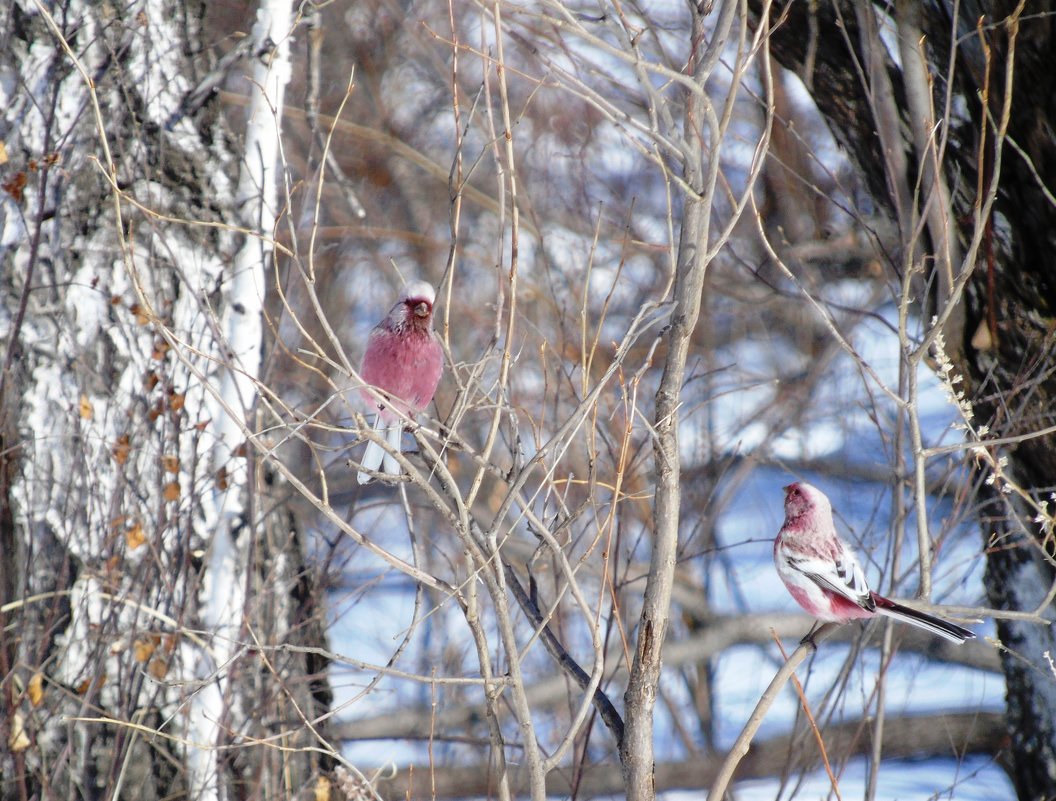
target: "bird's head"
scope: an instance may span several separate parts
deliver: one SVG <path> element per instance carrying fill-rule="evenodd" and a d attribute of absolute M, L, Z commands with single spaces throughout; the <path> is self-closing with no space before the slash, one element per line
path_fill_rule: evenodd
<path fill-rule="evenodd" d="M 392 312 L 392 316 L 397 324 L 428 330 L 430 328 L 435 298 L 435 289 L 425 281 L 412 281 L 405 285 L 395 307 Z"/>
<path fill-rule="evenodd" d="M 828 510 L 831 515 L 831 509 L 828 499 L 820 490 L 805 482 L 795 482 L 784 487 L 785 497 L 785 509 L 786 521 L 790 521 L 815 510 L 822 511 Z"/>

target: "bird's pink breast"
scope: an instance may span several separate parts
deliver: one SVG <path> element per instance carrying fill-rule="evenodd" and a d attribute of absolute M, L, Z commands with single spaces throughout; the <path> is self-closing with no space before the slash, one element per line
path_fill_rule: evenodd
<path fill-rule="evenodd" d="M 425 408 L 433 398 L 441 375 L 443 358 L 441 347 L 431 333 L 406 329 L 400 334 L 380 327 L 372 331 L 359 373 L 365 382 L 386 392 L 404 403 L 394 405 L 404 414 L 413 415 Z M 369 392 L 363 391 L 364 398 L 373 406 L 377 401 Z M 396 417 L 388 408 L 381 413 L 390 419 Z"/>

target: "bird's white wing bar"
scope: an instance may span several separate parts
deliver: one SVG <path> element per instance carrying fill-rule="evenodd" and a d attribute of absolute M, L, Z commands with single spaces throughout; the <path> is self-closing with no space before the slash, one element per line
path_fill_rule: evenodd
<path fill-rule="evenodd" d="M 786 555 L 787 562 L 791 568 L 804 574 L 820 586 L 866 609 L 872 610 L 874 608 L 867 582 L 859 565 L 854 560 L 840 559 L 834 561 L 813 557 L 802 557 Z"/>

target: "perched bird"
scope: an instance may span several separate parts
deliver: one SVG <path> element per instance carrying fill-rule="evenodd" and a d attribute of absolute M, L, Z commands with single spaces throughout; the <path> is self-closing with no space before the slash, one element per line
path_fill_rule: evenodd
<path fill-rule="evenodd" d="M 434 396 L 443 369 L 443 350 L 432 328 L 435 292 L 432 286 L 422 281 L 413 281 L 405 285 L 397 301 L 388 314 L 370 333 L 359 374 L 364 382 L 374 388 L 360 390 L 369 407 L 377 411 L 373 429 L 384 437 L 391 451 L 399 451 L 405 418 L 412 419 L 428 405 Z M 374 478 L 368 471 L 379 471 L 397 476 L 402 472 L 396 458 L 378 443 L 370 440 L 362 457 L 358 480 L 363 485 Z"/>
<path fill-rule="evenodd" d="M 823 492 L 806 483 L 794 483 L 785 487 L 785 520 L 774 542 L 774 558 L 777 571 L 795 601 L 809 614 L 821 621 L 843 623 L 851 620 L 883 615 L 911 624 L 958 643 L 975 636 L 973 632 L 945 620 L 907 607 L 881 596 L 869 589 L 865 576 L 855 554 L 838 535 L 833 522 L 831 504 Z"/>

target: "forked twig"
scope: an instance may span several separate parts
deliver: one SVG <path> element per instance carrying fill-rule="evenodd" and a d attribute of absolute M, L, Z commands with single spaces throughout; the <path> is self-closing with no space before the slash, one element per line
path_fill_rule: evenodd
<path fill-rule="evenodd" d="M 795 673 L 791 674 L 791 680 L 800 702 L 800 706 L 806 717 L 815 737 L 823 763 L 834 793 L 839 801 L 842 801 L 837 779 L 832 770 L 824 741 L 810 708 L 809 702 L 805 695 L 802 685 Z M 773 639 L 784 658 L 787 662 L 788 656 L 780 640 L 775 633 Z"/>
<path fill-rule="evenodd" d="M 733 773 L 747 752 L 764 718 L 783 687 L 793 675 L 795 670 L 809 654 L 814 652 L 819 644 L 830 636 L 839 626 L 833 623 L 827 623 L 817 630 L 810 641 L 802 642 L 782 666 L 762 695 L 740 734 L 728 753 L 708 794 L 709 801 L 718 801 L 722 799 L 732 779 Z"/>

